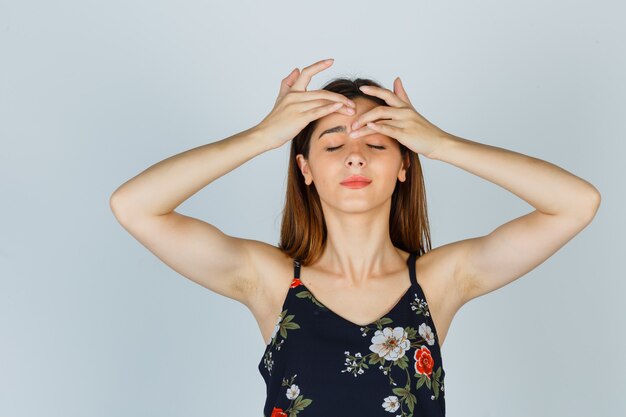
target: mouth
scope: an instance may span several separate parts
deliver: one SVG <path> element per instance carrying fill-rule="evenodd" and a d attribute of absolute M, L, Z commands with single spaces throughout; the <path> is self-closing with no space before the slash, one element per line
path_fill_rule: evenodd
<path fill-rule="evenodd" d="M 346 178 L 342 181 L 341 182 L 342 185 L 357 184 L 367 185 L 372 182 L 372 180 L 364 176 L 358 175 L 353 175 Z"/>
<path fill-rule="evenodd" d="M 369 185 L 373 181 L 366 177 L 359 175 L 353 175 L 344 179 L 340 184 L 346 187 L 353 189 L 357 189 L 365 187 Z"/>
<path fill-rule="evenodd" d="M 347 182 L 343 182 L 340 184 L 348 188 L 355 189 L 362 188 L 367 186 L 371 183 L 370 182 L 358 181 L 351 181 Z"/>

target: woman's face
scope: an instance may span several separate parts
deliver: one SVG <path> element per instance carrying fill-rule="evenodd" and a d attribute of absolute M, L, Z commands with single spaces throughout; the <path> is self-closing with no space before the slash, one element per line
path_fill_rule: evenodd
<path fill-rule="evenodd" d="M 348 211 L 365 211 L 373 207 L 377 207 L 389 200 L 395 188 L 397 180 L 406 181 L 406 170 L 401 157 L 400 146 L 397 140 L 376 132 L 355 138 L 349 137 L 352 123 L 361 115 L 376 107 L 377 103 L 362 97 L 357 97 L 353 99 L 356 104 L 356 113 L 350 116 L 335 112 L 319 119 L 310 139 L 309 159 L 305 160 L 302 154 L 297 155 L 297 162 L 308 186 L 314 183 L 321 200 L 325 203 L 338 209 Z M 370 185 L 360 188 L 349 188 L 340 183 L 350 175 L 360 175 L 371 179 Z M 337 131 L 324 132 L 338 126 Z"/>

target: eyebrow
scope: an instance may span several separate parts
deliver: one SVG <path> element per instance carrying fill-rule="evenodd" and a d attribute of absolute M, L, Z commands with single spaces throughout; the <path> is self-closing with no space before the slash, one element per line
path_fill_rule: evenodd
<path fill-rule="evenodd" d="M 321 136 L 327 133 L 344 132 L 346 131 L 346 126 L 344 125 L 340 126 L 336 126 L 332 128 L 327 129 L 320 133 L 319 137 L 318 135 L 318 141 L 321 137 Z"/>

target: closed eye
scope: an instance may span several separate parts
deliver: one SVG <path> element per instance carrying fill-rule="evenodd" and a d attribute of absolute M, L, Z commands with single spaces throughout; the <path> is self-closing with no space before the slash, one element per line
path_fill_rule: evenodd
<path fill-rule="evenodd" d="M 326 148 L 326 151 L 329 152 L 333 152 L 339 148 L 343 146 L 344 145 L 340 145 L 335 147 L 330 147 Z M 378 150 L 382 150 L 387 149 L 383 146 L 371 145 L 367 145 L 373 148 Z"/>

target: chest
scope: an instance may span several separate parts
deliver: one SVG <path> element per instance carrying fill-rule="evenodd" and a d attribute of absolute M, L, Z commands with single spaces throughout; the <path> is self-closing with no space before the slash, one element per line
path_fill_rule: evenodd
<path fill-rule="evenodd" d="M 443 387 L 444 373 L 441 355 L 423 291 L 414 279 L 402 275 L 385 277 L 386 280 L 357 288 L 340 285 L 304 273 L 283 284 L 288 290 L 275 301 L 264 339 L 267 345 L 259 364 L 259 369 L 268 387 L 265 416 L 279 412 L 289 416 L 292 411 L 305 408 L 311 416 L 344 415 L 368 415 L 416 409 L 417 414 L 425 416 L 441 416 L 444 412 Z"/>
<path fill-rule="evenodd" d="M 308 271 L 303 268 L 299 278 L 303 289 L 311 294 L 311 298 L 321 306 L 328 310 L 330 314 L 343 321 L 346 326 L 357 326 L 362 327 L 373 324 L 377 320 L 391 312 L 403 302 L 410 302 L 409 297 L 412 287 L 410 277 L 401 270 L 396 274 L 391 274 L 359 287 L 347 286 L 335 279 Z M 263 313 L 255 314 L 264 343 L 267 344 L 275 331 L 277 319 L 281 312 L 287 294 L 294 282 L 293 274 L 286 274 L 280 279 L 276 279 L 271 284 L 271 289 L 265 296 Z M 428 302 L 431 317 L 438 331 L 439 340 L 442 345 L 451 320 L 451 315 L 446 316 L 441 299 L 443 291 L 422 275 L 418 279 L 420 288 Z"/>
<path fill-rule="evenodd" d="M 346 323 L 361 327 L 369 325 L 384 316 L 396 307 L 411 288 L 411 283 L 409 277 L 395 275 L 358 287 L 348 286 L 334 283 L 327 278 L 315 277 L 311 279 L 309 275 L 305 273 L 300 278 L 304 287 L 318 303 L 335 315 L 343 319 Z"/>

